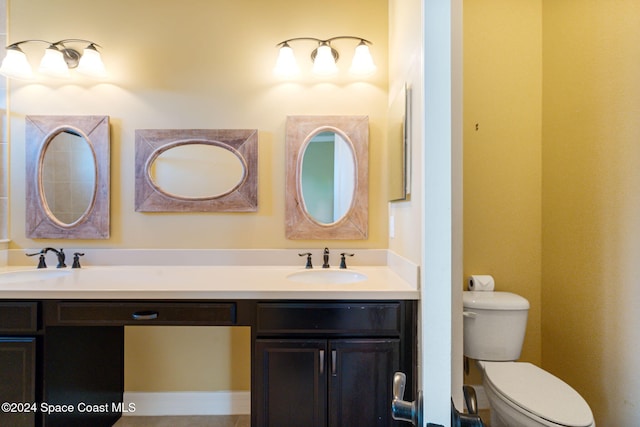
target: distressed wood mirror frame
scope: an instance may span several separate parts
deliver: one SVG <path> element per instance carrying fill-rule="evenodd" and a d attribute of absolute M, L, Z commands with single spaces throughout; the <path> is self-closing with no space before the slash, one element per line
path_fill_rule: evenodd
<path fill-rule="evenodd" d="M 286 171 L 285 184 L 286 188 L 285 217 L 285 230 L 287 239 L 332 240 L 368 239 L 368 141 L 369 137 L 368 116 L 288 116 L 286 124 Z M 327 224 L 319 223 L 307 212 L 302 195 L 301 180 L 301 169 L 304 152 L 311 139 L 319 132 L 330 131 L 340 134 L 350 145 L 355 163 L 355 186 L 351 205 L 347 213 L 335 222 Z"/>
<path fill-rule="evenodd" d="M 75 239 L 108 239 L 110 235 L 110 137 L 108 116 L 34 116 L 26 116 L 25 150 L 26 178 L 26 238 Z M 78 219 L 68 224 L 61 222 L 52 212 L 45 197 L 42 173 L 44 157 L 53 139 L 60 133 L 66 131 L 81 136 L 87 143 L 93 155 L 95 168 L 94 191 L 88 207 Z"/>
<path fill-rule="evenodd" d="M 144 129 L 135 131 L 135 210 L 140 212 L 257 212 L 257 150 L 258 132 L 254 129 Z M 236 156 L 242 164 L 244 170 L 243 175 L 237 185 L 222 194 L 209 197 L 188 197 L 170 193 L 157 186 L 151 177 L 151 167 L 156 158 L 167 150 L 189 144 L 211 145 L 228 150 Z"/>

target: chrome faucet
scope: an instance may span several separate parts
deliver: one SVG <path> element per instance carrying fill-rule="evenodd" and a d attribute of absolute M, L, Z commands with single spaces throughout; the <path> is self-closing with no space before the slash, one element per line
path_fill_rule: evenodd
<path fill-rule="evenodd" d="M 329 261 L 329 249 L 326 247 L 325 246 L 323 253 L 323 263 L 322 268 L 330 268 Z"/>
<path fill-rule="evenodd" d="M 51 251 L 55 253 L 57 257 L 58 261 L 57 268 L 65 268 L 66 266 L 65 262 L 66 256 L 62 248 L 59 250 L 51 247 L 47 247 L 36 253 L 26 254 L 26 256 L 32 256 L 39 255 L 39 262 L 37 268 L 39 269 L 43 268 L 47 268 L 45 260 L 45 256 L 47 252 Z"/>

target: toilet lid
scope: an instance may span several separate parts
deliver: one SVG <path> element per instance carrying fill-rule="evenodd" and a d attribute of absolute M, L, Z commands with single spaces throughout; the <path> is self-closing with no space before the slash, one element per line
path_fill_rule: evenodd
<path fill-rule="evenodd" d="M 463 307 L 473 309 L 502 310 L 528 310 L 530 306 L 528 300 L 519 295 L 507 292 L 497 292 L 474 291 L 463 291 Z"/>
<path fill-rule="evenodd" d="M 504 397 L 521 408 L 542 418 L 561 426 L 580 427 L 587 427 L 593 424 L 593 415 L 586 401 L 571 387 L 560 379 L 530 363 L 518 362 L 482 362 L 484 370 L 485 379 Z"/>

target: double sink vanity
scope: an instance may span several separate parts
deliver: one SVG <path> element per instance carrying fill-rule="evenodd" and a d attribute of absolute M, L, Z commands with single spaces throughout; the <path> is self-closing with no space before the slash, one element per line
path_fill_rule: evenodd
<path fill-rule="evenodd" d="M 129 325 L 246 326 L 251 328 L 251 426 L 390 426 L 398 423 L 391 418 L 392 380 L 395 371 L 408 373 L 407 395 L 411 397 L 415 382 L 417 273 L 411 265 L 394 262 L 388 265 L 357 265 L 352 268 L 305 269 L 303 265 L 156 265 L 90 266 L 77 269 L 36 269 L 30 266 L 5 267 L 0 272 L 0 379 L 0 400 L 14 404 L 0 412 L 0 425 L 25 426 L 112 426 L 123 413 L 132 412 L 123 404 L 124 378 L 124 328 Z M 293 260 L 293 251 L 284 251 L 288 257 Z"/>
<path fill-rule="evenodd" d="M 386 250 L 364 249 L 349 259 L 349 268 L 329 267 L 326 248 L 323 267 L 307 269 L 295 250 L 170 250 L 87 249 L 73 254 L 82 257 L 82 268 L 36 268 L 35 264 L 26 266 L 25 250 L 7 250 L 8 266 L 0 269 L 0 426 L 78 427 L 109 427 L 132 408 L 124 405 L 124 334 L 126 325 L 146 326 L 251 327 L 251 423 L 252 427 L 399 426 L 391 417 L 393 375 L 397 370 L 407 373 L 407 399 L 415 395 L 416 327 L 418 266 Z M 110 125 L 108 116 L 27 116 L 25 123 L 25 217 L 26 239 L 110 239 Z M 288 240 L 365 240 L 369 238 L 368 144 L 369 133 L 368 116 L 288 116 L 286 124 L 284 233 Z M 136 213 L 258 212 L 258 131 L 254 129 L 135 129 L 135 209 Z M 78 208 L 56 203 L 56 195 L 72 191 L 53 178 L 71 162 L 58 154 L 66 151 L 83 160 L 70 172 L 82 185 L 77 196 L 88 195 Z M 170 160 L 188 158 L 186 169 L 164 167 L 184 163 Z M 401 182 L 406 197 L 406 168 L 400 168 Z M 221 189 L 202 185 L 222 181 Z M 199 160 L 212 157 L 216 167 Z M 202 177 L 196 166 L 206 164 Z"/>

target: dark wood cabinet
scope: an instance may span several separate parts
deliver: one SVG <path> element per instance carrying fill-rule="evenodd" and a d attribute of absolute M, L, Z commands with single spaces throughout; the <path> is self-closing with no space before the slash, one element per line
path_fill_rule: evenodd
<path fill-rule="evenodd" d="M 257 426 L 274 427 L 280 426 L 297 427 L 324 427 L 326 423 L 327 385 L 326 366 L 327 340 L 267 340 L 256 340 L 256 373 L 252 391 L 258 400 L 256 419 Z"/>
<path fill-rule="evenodd" d="M 399 339 L 351 339 L 329 341 L 330 356 L 329 361 L 330 368 L 328 374 L 329 381 L 328 394 L 328 426 L 333 427 L 349 426 L 358 427 L 387 427 L 393 425 L 390 406 L 392 399 L 392 381 L 393 373 L 399 370 Z"/>
<path fill-rule="evenodd" d="M 0 426 L 25 427 L 32 427 L 36 425 L 37 404 L 36 399 L 36 387 L 37 367 L 36 363 L 38 323 L 39 315 L 37 302 L 16 302 L 0 302 L 0 401 L 3 405 L 0 415 Z"/>
<path fill-rule="evenodd" d="M 398 301 L 384 302 L 266 302 L 257 304 L 253 397 L 253 427 L 308 427 L 386 427 L 398 425 L 391 417 L 392 378 L 395 371 L 408 369 L 412 373 L 413 354 L 409 351 L 410 343 L 401 343 L 413 337 L 412 307 Z"/>
<path fill-rule="evenodd" d="M 232 302 L 167 302 L 147 301 L 133 302 L 111 301 L 60 301 L 52 305 L 48 304 L 46 312 L 48 325 L 63 326 L 114 326 L 137 325 L 175 325 L 196 326 L 203 325 L 230 326 L 236 324 L 236 303 Z"/>
<path fill-rule="evenodd" d="M 31 427 L 35 425 L 36 407 L 35 387 L 36 357 L 36 337 L 27 338 L 17 337 L 0 337 L 0 401 L 4 405 L 0 414 L 0 426 L 25 427 Z"/>
<path fill-rule="evenodd" d="M 37 332 L 39 324 L 39 303 L 31 301 L 21 302 L 23 301 L 13 301 L 11 302 L 0 302 L 0 333 L 15 334 L 31 334 Z"/>
<path fill-rule="evenodd" d="M 0 402 L 15 403 L 15 411 L 0 411 L 0 426 L 25 427 L 111 427 L 121 415 L 124 384 L 124 326 L 129 325 L 151 325 L 250 326 L 252 330 L 252 360 L 251 427 L 401 427 L 391 417 L 392 374 L 399 370 L 407 373 L 407 400 L 412 398 L 416 332 L 415 301 L 255 300 L 42 300 L 0 301 Z M 73 406 L 73 411 L 54 411 L 47 413 L 40 408 L 44 405 Z M 80 405 L 90 405 L 92 409 L 86 412 Z"/>
<path fill-rule="evenodd" d="M 399 369 L 399 339 L 339 339 L 333 340 L 311 339 L 307 340 L 291 339 L 258 339 L 256 343 L 256 372 L 254 390 L 259 400 L 256 416 L 256 425 L 260 427 L 339 427 L 343 426 L 358 427 L 387 427 L 393 425 L 390 408 L 393 372 Z"/>

